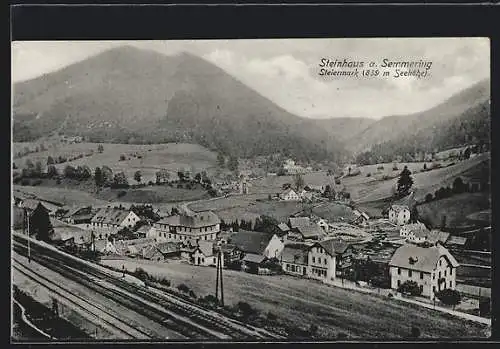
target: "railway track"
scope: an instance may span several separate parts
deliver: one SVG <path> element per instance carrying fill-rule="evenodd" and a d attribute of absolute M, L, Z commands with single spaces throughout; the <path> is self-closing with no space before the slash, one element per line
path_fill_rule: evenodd
<path fill-rule="evenodd" d="M 32 244 L 32 250 L 36 251 L 37 261 L 61 273 L 67 274 L 68 277 L 77 278 L 79 282 L 84 282 L 86 286 L 156 321 L 173 329 L 189 338 L 220 339 L 256 339 L 260 340 L 273 339 L 283 339 L 283 337 L 224 316 L 216 312 L 202 308 L 196 304 L 188 302 L 182 298 L 151 288 L 147 289 L 118 279 L 75 259 L 64 256 L 39 245 Z M 17 237 L 15 248 L 21 254 L 27 254 L 23 239 Z M 101 283 L 95 283 L 95 279 L 99 279 Z M 49 256 L 47 252 L 48 252 L 55 256 Z M 43 255 L 38 252 L 45 252 Z"/>
<path fill-rule="evenodd" d="M 69 291 L 47 278 L 26 267 L 17 260 L 13 258 L 13 262 L 12 267 L 27 278 L 32 280 L 47 289 L 50 293 L 58 296 L 58 300 L 69 304 L 85 314 L 107 330 L 113 333 L 117 333 L 122 337 L 129 339 L 147 339 L 151 337 L 145 332 L 130 326 L 118 317 L 105 310 L 98 307 L 91 302 Z"/>

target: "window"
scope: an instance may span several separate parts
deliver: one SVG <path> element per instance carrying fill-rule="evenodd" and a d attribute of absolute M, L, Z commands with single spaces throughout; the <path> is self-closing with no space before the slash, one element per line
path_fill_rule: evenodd
<path fill-rule="evenodd" d="M 312 259 L 312 262 L 315 263 L 315 257 L 313 255 Z"/>
<path fill-rule="evenodd" d="M 435 280 L 435 273 L 432 273 L 432 279 Z"/>
<path fill-rule="evenodd" d="M 450 279 L 449 283 L 449 287 L 452 288 L 452 282 Z"/>
<path fill-rule="evenodd" d="M 171 234 L 169 234 L 169 238 L 171 238 Z"/>
<path fill-rule="evenodd" d="M 290 265 L 288 264 L 286 264 L 286 270 L 289 271 L 290 269 Z"/>
<path fill-rule="evenodd" d="M 433 286 L 432 289 L 433 295 L 435 292 L 435 286 Z"/>
<path fill-rule="evenodd" d="M 399 287 L 401 283 L 401 281 L 399 280 L 397 280 L 397 286 Z"/>
<path fill-rule="evenodd" d="M 439 260 L 439 266 L 443 265 L 442 264 L 442 260 Z"/>
<path fill-rule="evenodd" d="M 420 291 L 422 294 L 423 290 L 423 285 L 418 286 L 420 287 Z"/>
<path fill-rule="evenodd" d="M 411 278 L 412 276 L 412 270 L 408 270 L 408 277 Z"/>
<path fill-rule="evenodd" d="M 445 270 L 444 273 L 444 277 L 448 276 L 447 275 L 447 270 Z"/>
<path fill-rule="evenodd" d="M 420 279 L 423 279 L 424 275 L 424 273 L 422 272 L 420 272 Z"/>
<path fill-rule="evenodd" d="M 325 257 L 324 259 L 324 265 L 328 264 L 327 263 L 327 259 Z"/>
<path fill-rule="evenodd" d="M 398 275 L 401 275 L 401 268 L 398 268 Z"/>
<path fill-rule="evenodd" d="M 440 279 L 441 277 L 441 271 L 439 271 L 438 276 Z"/>

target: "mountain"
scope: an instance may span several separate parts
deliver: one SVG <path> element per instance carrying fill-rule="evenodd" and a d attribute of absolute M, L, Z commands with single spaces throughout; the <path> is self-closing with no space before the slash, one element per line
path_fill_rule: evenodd
<path fill-rule="evenodd" d="M 112 49 L 57 71 L 26 82 L 14 84 L 14 141 L 29 141 L 56 132 L 84 136 L 95 142 L 138 143 L 150 143 L 179 141 L 197 143 L 212 149 L 244 157 L 281 152 L 294 155 L 298 159 L 337 160 L 346 154 L 342 144 L 324 129 L 318 127 L 315 122 L 289 113 L 216 66 L 196 56 L 186 53 L 173 56 L 166 56 L 156 52 L 126 46 Z"/>
<path fill-rule="evenodd" d="M 425 111 L 409 115 L 389 116 L 369 125 L 355 134 L 345 143 L 349 149 L 356 152 L 367 150 L 378 144 L 387 144 L 396 149 L 403 145 L 411 144 L 429 151 L 435 148 L 439 149 L 461 145 L 471 140 L 466 136 L 471 135 L 478 139 L 484 139 L 489 133 L 490 79 L 479 82 L 468 88 L 454 95 L 435 107 Z"/>
<path fill-rule="evenodd" d="M 354 117 L 338 117 L 340 118 L 320 119 L 314 119 L 313 121 L 318 127 L 326 130 L 331 136 L 340 141 L 345 142 L 349 140 L 354 135 L 367 128 L 376 122 L 376 120 L 368 118 Z"/>

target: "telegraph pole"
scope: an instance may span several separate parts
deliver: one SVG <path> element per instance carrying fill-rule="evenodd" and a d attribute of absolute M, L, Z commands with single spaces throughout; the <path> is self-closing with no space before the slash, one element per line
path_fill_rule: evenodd
<path fill-rule="evenodd" d="M 28 239 L 27 243 L 28 253 L 28 261 L 30 264 L 31 259 L 30 248 L 30 231 L 29 218 L 29 214 L 26 209 L 27 208 L 24 208 L 25 218 L 26 216 L 27 233 Z"/>
<path fill-rule="evenodd" d="M 223 287 L 222 266 L 222 251 L 219 249 L 217 256 L 216 273 L 216 299 L 219 300 L 219 279 L 220 281 L 220 289 L 221 297 L 220 302 L 223 307 L 224 305 L 224 296 Z"/>

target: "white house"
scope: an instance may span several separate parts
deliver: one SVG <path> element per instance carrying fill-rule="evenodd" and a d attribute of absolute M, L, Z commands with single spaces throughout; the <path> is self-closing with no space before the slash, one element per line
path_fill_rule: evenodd
<path fill-rule="evenodd" d="M 300 196 L 291 188 L 284 191 L 280 194 L 280 199 L 286 201 L 300 201 Z"/>
<path fill-rule="evenodd" d="M 217 254 L 214 250 L 214 241 L 198 241 L 198 246 L 192 255 L 191 259 L 194 265 L 205 266 L 217 266 Z M 223 265 L 223 258 L 221 258 L 222 262 Z"/>
<path fill-rule="evenodd" d="M 274 234 L 271 239 L 268 243 L 262 254 L 267 258 L 279 258 L 284 248 L 284 244 L 283 239 L 279 238 L 276 234 Z"/>
<path fill-rule="evenodd" d="M 392 205 L 389 210 L 389 221 L 392 223 L 399 225 L 403 225 L 409 223 L 411 216 L 410 210 L 408 206 L 400 205 Z"/>
<path fill-rule="evenodd" d="M 129 228 L 135 227 L 136 223 L 140 221 L 140 217 L 136 215 L 133 211 L 120 208 L 112 207 L 107 207 L 99 210 L 94 217 L 92 217 L 90 224 L 91 228 L 99 234 L 103 235 L 106 237 L 117 232 L 121 229 L 126 227 Z"/>
<path fill-rule="evenodd" d="M 400 229 L 400 237 L 405 238 L 408 242 L 419 243 L 426 241 L 428 236 L 429 236 L 430 232 L 422 222 L 416 222 L 418 223 L 407 224 L 403 225 Z"/>
<path fill-rule="evenodd" d="M 332 244 L 326 241 L 315 243 L 309 250 L 308 256 L 309 272 L 309 277 L 315 279 L 320 280 L 325 283 L 330 283 L 335 280 L 336 274 L 336 258 L 335 251 Z"/>
<path fill-rule="evenodd" d="M 302 243 L 287 243 L 284 247 L 281 258 L 282 269 L 285 273 L 300 276 L 307 276 L 308 274 L 309 259 L 308 254 L 310 245 Z"/>
<path fill-rule="evenodd" d="M 191 239 L 197 239 L 201 240 L 212 241 L 216 239 L 217 235 L 220 231 L 220 219 L 216 214 L 210 211 L 203 211 L 201 212 L 187 212 L 177 215 L 167 217 L 153 224 L 154 230 L 150 234 L 150 236 L 155 238 L 159 241 L 183 241 Z"/>
<path fill-rule="evenodd" d="M 406 281 L 411 280 L 416 282 L 422 291 L 422 296 L 434 299 L 435 293 L 446 288 L 451 289 L 455 289 L 456 285 L 456 271 L 459 264 L 446 248 L 439 244 L 429 247 L 421 247 L 411 244 L 407 244 L 398 248 L 395 252 L 389 264 L 391 280 L 391 288 L 397 290 L 400 285 Z"/>

